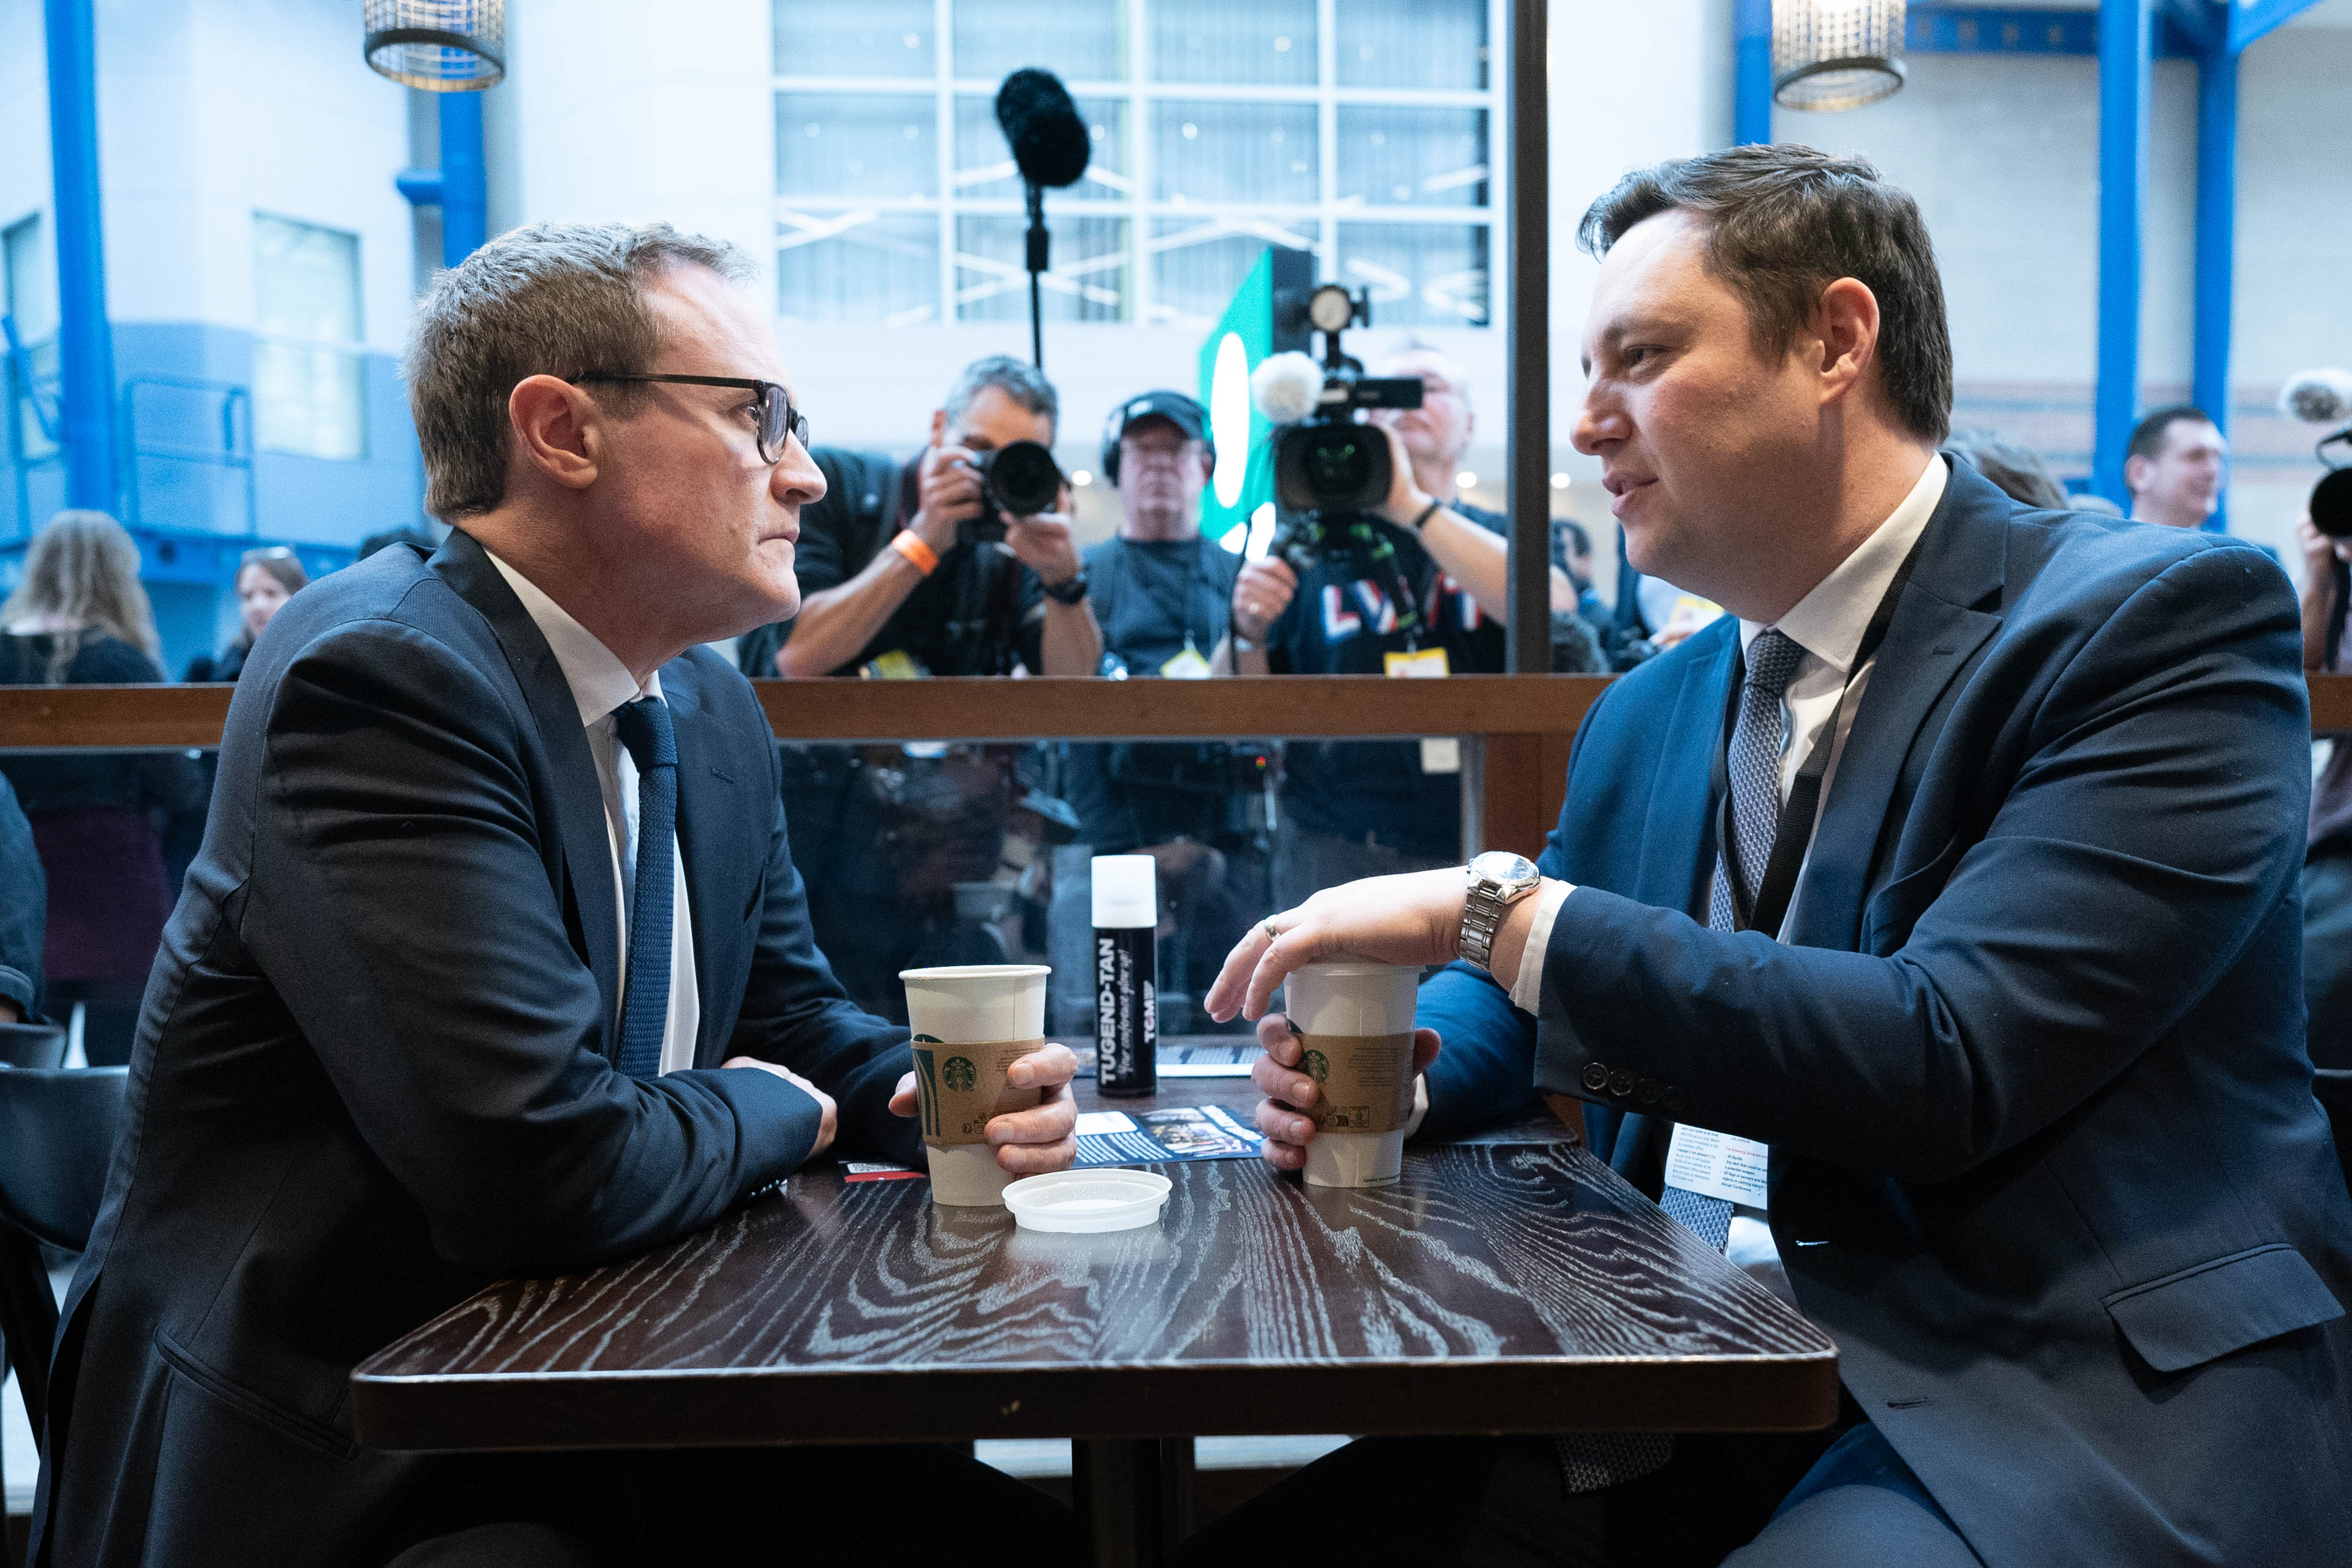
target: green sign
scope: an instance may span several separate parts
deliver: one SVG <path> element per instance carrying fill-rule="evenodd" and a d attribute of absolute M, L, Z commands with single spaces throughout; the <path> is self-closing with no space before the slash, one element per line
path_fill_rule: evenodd
<path fill-rule="evenodd" d="M 1208 410 L 1217 461 L 1203 501 L 1201 524 L 1203 533 L 1240 553 L 1254 521 L 1262 522 L 1259 543 L 1273 531 L 1274 485 L 1269 441 L 1273 427 L 1253 406 L 1248 387 L 1251 371 L 1274 352 L 1307 349 L 1309 340 L 1303 326 L 1286 331 L 1277 327 L 1277 305 L 1303 300 L 1312 283 L 1312 259 L 1307 251 L 1269 246 L 1262 253 L 1202 345 L 1199 360 L 1200 399 Z"/>

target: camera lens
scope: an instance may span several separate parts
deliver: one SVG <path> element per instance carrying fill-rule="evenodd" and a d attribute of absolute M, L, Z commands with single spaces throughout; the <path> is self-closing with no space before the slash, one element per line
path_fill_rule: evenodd
<path fill-rule="evenodd" d="M 2338 539 L 2352 538 L 2352 467 L 2335 469 L 2323 476 L 2315 486 L 2309 500 L 2309 513 L 2314 525 L 2323 535 Z"/>
<path fill-rule="evenodd" d="M 985 465 L 985 483 L 990 496 L 1003 512 L 1015 517 L 1051 512 L 1066 480 L 1048 449 L 1037 443 L 1019 440 L 988 455 Z"/>
<path fill-rule="evenodd" d="M 1364 487 L 1370 467 L 1368 445 L 1359 427 L 1319 429 L 1304 454 L 1306 479 L 1326 506 L 1351 505 Z"/>

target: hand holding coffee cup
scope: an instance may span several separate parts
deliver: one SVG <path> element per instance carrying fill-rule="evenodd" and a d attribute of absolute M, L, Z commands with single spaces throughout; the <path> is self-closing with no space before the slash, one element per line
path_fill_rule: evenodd
<path fill-rule="evenodd" d="M 919 1116 L 934 1203 L 961 1206 L 1000 1206 L 1003 1186 L 1013 1177 L 1067 1168 L 1075 1160 L 1075 1103 L 1067 1088 L 1077 1063 L 1070 1051 L 1042 1039 L 1047 967 L 1004 965 L 904 970 L 916 1071 L 903 1078 L 891 1103 L 894 1113 Z"/>
<path fill-rule="evenodd" d="M 1307 1149 L 1319 1130 L 1312 1114 L 1322 1094 L 1314 1079 L 1301 1069 L 1307 1043 L 1292 1029 L 1286 1016 L 1276 1011 L 1258 1020 L 1257 1036 L 1264 1053 L 1253 1066 L 1253 1082 L 1267 1096 L 1255 1107 L 1255 1124 L 1265 1139 L 1262 1157 L 1280 1170 L 1302 1170 L 1307 1162 Z M 1441 1051 L 1441 1038 L 1433 1029 L 1418 1028 L 1413 1030 L 1412 1072 L 1416 1081 L 1433 1062 Z"/>
<path fill-rule="evenodd" d="M 1007 1086 L 1013 1091 L 1038 1090 L 1041 1095 L 1033 1106 L 996 1115 L 985 1124 L 984 1138 L 1001 1169 L 1017 1177 L 1068 1169 L 1075 1160 L 1075 1101 L 1069 1088 L 1080 1062 L 1066 1047 L 1055 1042 L 1014 1061 L 1006 1071 Z M 920 1113 L 918 1074 L 903 1074 L 888 1104 L 893 1114 L 912 1119 Z"/>

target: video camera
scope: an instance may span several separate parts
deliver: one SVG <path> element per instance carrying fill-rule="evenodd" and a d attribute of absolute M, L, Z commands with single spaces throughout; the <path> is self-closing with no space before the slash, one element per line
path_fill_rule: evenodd
<path fill-rule="evenodd" d="M 1274 438 L 1276 495 L 1281 509 L 1328 518 L 1377 507 L 1388 496 L 1394 472 L 1386 434 L 1361 422 L 1364 410 L 1419 408 L 1424 394 L 1419 377 L 1374 378 L 1341 349 L 1341 333 L 1351 326 L 1370 324 L 1369 290 L 1351 295 L 1342 285 L 1326 284 L 1289 308 L 1299 312 L 1307 328 L 1323 334 L 1324 352 L 1320 364 L 1297 351 L 1269 356 L 1252 375 L 1252 394 L 1261 414 L 1281 428 Z"/>
<path fill-rule="evenodd" d="M 1037 442 L 1015 441 L 1001 448 L 976 453 L 976 470 L 981 480 L 981 513 L 959 525 L 959 543 L 998 543 L 1005 538 L 1007 517 L 1029 517 L 1052 511 L 1066 481 L 1048 448 Z"/>
<path fill-rule="evenodd" d="M 2352 538 L 2352 374 L 2343 371 L 2324 369 L 2304 371 L 2287 380 L 2279 401 L 2280 411 L 2304 423 L 2339 426 L 2315 444 L 2315 455 L 2329 471 L 2316 483 L 2307 504 L 2311 521 L 2321 533 L 2335 539 Z M 2347 449 L 2345 460 L 2338 461 L 2328 455 L 2328 448 L 2338 444 Z"/>

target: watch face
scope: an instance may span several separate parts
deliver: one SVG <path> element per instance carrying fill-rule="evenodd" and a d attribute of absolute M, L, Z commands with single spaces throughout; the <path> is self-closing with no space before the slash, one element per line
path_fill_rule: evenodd
<path fill-rule="evenodd" d="M 1509 886 L 1528 884 L 1538 879 L 1540 873 L 1532 862 L 1512 852 L 1494 851 L 1482 853 L 1469 862 L 1469 872 L 1475 877 Z"/>

